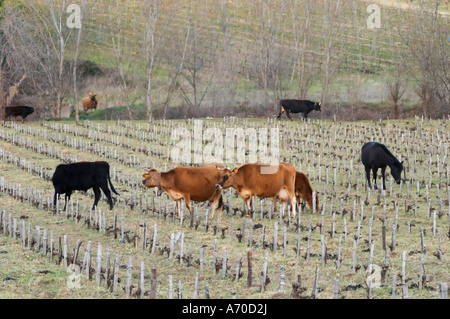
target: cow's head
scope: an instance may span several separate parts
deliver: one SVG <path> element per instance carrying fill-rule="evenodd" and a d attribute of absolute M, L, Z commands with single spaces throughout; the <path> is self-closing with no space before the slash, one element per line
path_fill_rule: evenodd
<path fill-rule="evenodd" d="M 232 182 L 234 175 L 238 172 L 238 168 L 234 168 L 231 172 L 229 169 L 225 168 L 218 168 L 219 172 L 219 178 L 217 183 L 215 186 L 216 189 L 221 189 L 225 188 L 226 189 L 232 186 Z"/>
<path fill-rule="evenodd" d="M 95 94 L 89 93 L 89 97 L 91 100 L 94 106 L 96 106 L 98 103 L 97 96 L 96 98 L 97 94 Z"/>
<path fill-rule="evenodd" d="M 30 107 L 27 107 L 26 110 L 26 116 L 30 115 L 30 114 L 34 113 L 34 108 Z"/>
<path fill-rule="evenodd" d="M 314 110 L 321 112 L 321 102 L 315 102 L 314 105 Z"/>
<path fill-rule="evenodd" d="M 399 163 L 395 163 L 392 167 L 391 165 L 391 174 L 394 179 L 398 185 L 401 181 L 401 174 L 404 168 L 403 165 L 403 161 Z"/>
<path fill-rule="evenodd" d="M 143 174 L 143 176 L 144 180 L 142 182 L 144 186 L 150 188 L 154 187 L 158 187 L 159 189 L 159 193 L 161 192 L 160 187 L 160 176 L 159 172 L 155 169 L 152 169 L 147 172 L 149 173 Z"/>

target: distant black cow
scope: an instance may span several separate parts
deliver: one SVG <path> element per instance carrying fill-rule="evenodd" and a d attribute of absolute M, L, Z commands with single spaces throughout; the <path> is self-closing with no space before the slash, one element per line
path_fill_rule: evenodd
<path fill-rule="evenodd" d="M 100 198 L 100 188 L 108 199 L 111 211 L 113 208 L 113 204 L 111 194 L 111 192 L 108 187 L 108 183 L 115 194 L 119 195 L 112 185 L 110 178 L 110 165 L 106 162 L 78 162 L 80 163 L 64 164 L 58 165 L 52 178 L 52 180 L 55 190 L 54 201 L 54 205 L 56 205 L 58 194 L 65 194 L 65 202 L 64 211 L 66 208 L 67 202 L 70 198 L 74 190 L 85 191 L 93 187 L 95 198 L 93 209 L 96 207 Z"/>
<path fill-rule="evenodd" d="M 286 112 L 287 117 L 292 120 L 289 113 L 303 113 L 305 119 L 307 118 L 309 113 L 314 110 L 321 111 L 321 102 L 313 102 L 308 100 L 286 99 L 284 100 L 280 100 L 280 112 L 277 118 L 280 119 L 283 113 Z"/>
<path fill-rule="evenodd" d="M 12 116 L 14 117 L 21 116 L 22 118 L 22 123 L 23 123 L 27 116 L 35 112 L 33 107 L 25 106 L 14 106 L 12 107 L 5 107 L 5 121 L 8 117 Z"/>
<path fill-rule="evenodd" d="M 391 170 L 391 174 L 395 180 L 398 185 L 401 181 L 401 173 L 403 169 L 403 162 L 398 161 L 396 157 L 389 151 L 385 145 L 375 142 L 369 142 L 363 145 L 361 153 L 361 158 L 362 162 L 365 167 L 366 175 L 368 182 L 369 189 L 370 187 L 371 189 L 370 172 L 372 170 L 375 183 L 374 187 L 377 189 L 376 183 L 377 173 L 378 169 L 381 168 L 382 179 L 383 185 L 383 190 L 386 190 L 385 183 L 385 171 L 387 166 L 389 166 Z"/>

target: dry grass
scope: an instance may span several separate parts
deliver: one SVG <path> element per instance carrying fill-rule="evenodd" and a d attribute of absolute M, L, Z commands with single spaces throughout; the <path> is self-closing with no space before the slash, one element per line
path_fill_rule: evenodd
<path fill-rule="evenodd" d="M 353 202 L 356 198 L 356 172 L 361 165 L 358 161 L 360 143 L 381 130 L 384 138 L 389 129 L 393 136 L 386 143 L 396 155 L 408 156 L 410 166 L 417 146 L 410 146 L 407 153 L 406 144 L 401 142 L 401 132 L 407 140 L 408 132 L 429 132 L 429 139 L 416 141 L 426 151 L 431 145 L 436 151 L 437 145 L 431 144 L 431 134 L 440 129 L 441 153 L 448 144 L 448 122 L 425 122 L 421 129 L 420 122 L 406 121 L 383 123 L 349 123 L 315 122 L 311 124 L 282 121 L 281 125 L 282 135 L 282 155 L 286 161 L 290 161 L 291 153 L 287 136 L 294 136 L 299 144 L 293 148 L 293 162 L 299 171 L 301 163 L 303 172 L 308 173 L 313 188 L 322 194 L 325 181 L 325 168 L 328 167 L 331 181 L 336 163 L 336 155 L 346 154 L 345 145 L 349 145 L 349 155 L 341 159 L 335 187 L 336 195 L 333 199 L 333 211 L 339 212 L 340 198 L 344 198 L 344 208 L 349 212 L 342 217 L 336 212 L 336 234 L 333 239 L 328 232 L 331 228 L 330 197 L 326 199 L 324 222 L 324 232 L 328 254 L 337 255 L 339 237 L 344 231 L 343 217 L 347 220 L 347 241 L 343 240 L 341 269 L 336 269 L 335 259 L 330 259 L 322 267 L 320 256 L 321 247 L 319 226 L 312 233 L 312 259 L 296 258 L 293 250 L 297 241 L 297 232 L 292 224 L 288 229 L 287 257 L 283 257 L 282 248 L 274 252 L 260 248 L 261 229 L 254 230 L 253 238 L 256 242 L 251 248 L 253 255 L 253 287 L 247 288 L 246 283 L 246 254 L 249 247 L 244 243 L 239 243 L 236 237 L 230 241 L 230 230 L 226 230 L 226 238 L 222 240 L 220 233 L 214 236 L 212 228 L 218 221 L 213 220 L 206 234 L 203 226 L 205 207 L 199 207 L 200 225 L 197 231 L 189 228 L 188 216 L 182 227 L 168 215 L 167 220 L 155 213 L 143 213 L 118 205 L 114 209 L 119 216 L 125 215 L 125 230 L 135 231 L 136 226 L 146 220 L 151 234 L 153 225 L 158 224 L 158 248 L 168 247 L 170 233 L 185 232 L 185 255 L 190 244 L 192 248 L 194 267 L 179 264 L 176 259 L 168 259 L 166 255 L 152 255 L 130 243 L 123 244 L 110 235 L 102 234 L 81 224 L 16 200 L 0 192 L 0 208 L 17 216 L 26 215 L 33 226 L 54 231 L 56 237 L 68 235 L 70 251 L 78 238 L 84 242 L 83 249 L 88 241 L 92 242 L 94 256 L 98 242 L 102 244 L 104 250 L 111 249 L 112 254 L 120 254 L 120 265 L 125 265 L 129 257 L 133 257 L 134 272 L 133 285 L 137 283 L 140 260 L 146 263 L 146 277 L 152 267 L 158 271 L 157 298 L 167 298 L 168 276 L 172 274 L 175 288 L 179 280 L 183 281 L 183 298 L 191 298 L 193 294 L 195 273 L 199 271 L 201 288 L 208 284 L 212 298 L 230 298 L 234 293 L 240 298 L 290 298 L 292 283 L 297 281 L 298 274 L 302 279 L 302 286 L 308 288 L 304 295 L 312 293 L 315 267 L 319 266 L 319 298 L 333 298 L 334 279 L 339 279 L 341 289 L 351 285 L 365 287 L 364 265 L 368 263 L 370 246 L 367 242 L 369 219 L 374 206 L 373 240 L 374 248 L 374 263 L 381 266 L 384 261 L 384 252 L 381 246 L 382 205 L 376 205 L 376 194 L 372 193 L 361 223 L 361 235 L 357 249 L 360 268 L 355 274 L 351 269 L 353 240 L 360 215 L 360 204 L 357 200 L 355 221 L 350 218 Z M 372 290 L 376 298 L 390 298 L 393 274 L 401 274 L 402 251 L 408 251 L 406 272 L 410 298 L 439 298 L 439 284 L 449 279 L 447 220 L 448 203 L 444 203 L 443 210 L 444 216 L 435 220 L 442 237 L 443 261 L 439 260 L 432 254 L 438 250 L 438 237 L 432 237 L 433 218 L 426 217 L 427 206 L 424 196 L 426 190 L 422 186 L 416 217 L 413 211 L 404 212 L 404 200 L 409 205 L 414 203 L 416 185 L 412 184 L 410 197 L 406 199 L 406 186 L 402 187 L 402 193 L 398 198 L 399 208 L 397 240 L 397 247 L 390 254 L 390 270 L 384 287 Z M 38 292 L 31 296 L 42 298 L 56 298 L 73 297 L 98 298 L 114 296 L 86 289 L 95 285 L 87 282 L 79 292 L 72 292 L 65 289 L 64 269 L 47 262 L 36 254 L 24 250 L 10 240 L 2 236 L 13 248 L 14 254 L 1 257 L 16 263 L 14 271 L 5 273 L 10 267 L 2 267 L 2 276 L 35 277 L 31 269 L 47 268 L 60 275 L 48 285 L 39 283 L 35 285 Z M 6 180 L 43 189 L 51 195 L 52 184 L 0 160 L 0 173 Z M 22 147 L 0 140 L 0 147 L 48 168 L 54 168 L 60 161 L 30 151 Z M 421 291 L 413 285 L 418 283 L 420 239 L 419 227 L 426 229 L 425 244 L 425 272 L 430 280 Z M 212 257 L 214 239 L 218 241 L 218 259 L 222 258 L 223 251 L 227 251 L 230 269 L 226 278 L 212 272 Z M 80 160 L 101 160 L 100 156 L 90 153 L 84 153 L 73 148 L 15 131 L 20 136 L 25 136 L 35 142 L 42 142 L 68 150 L 70 154 L 77 154 Z M 440 168 L 441 180 L 435 172 L 432 179 L 434 186 L 429 190 L 433 208 L 438 209 L 436 183 L 440 183 L 440 196 L 446 200 L 445 181 L 446 164 Z M 159 157 L 146 156 L 140 152 L 102 142 L 103 146 L 114 147 L 121 152 L 138 155 L 142 160 L 155 161 L 155 167 L 171 167 L 175 164 Z M 391 233 L 395 215 L 393 204 L 394 197 L 399 191 L 399 186 L 394 185 L 392 196 L 387 195 L 387 244 L 391 243 Z M 278 215 L 271 221 L 266 218 L 261 221 L 258 200 L 253 223 L 266 225 L 266 242 L 272 243 L 274 221 L 278 221 Z M 312 214 L 308 208 L 303 212 L 301 238 L 307 238 L 310 217 L 314 226 L 321 223 L 320 213 Z M 260 293 L 261 278 L 259 274 L 262 270 L 265 254 L 269 252 L 269 273 L 270 280 L 265 293 Z M 220 227 L 230 227 L 233 220 L 234 230 L 242 226 L 241 214 L 233 215 L 231 210 L 229 214 L 224 213 L 220 221 Z M 109 160 L 111 167 L 130 175 L 142 175 L 142 170 Z M 427 152 L 419 164 L 415 179 L 420 179 L 420 172 L 424 171 L 424 182 L 429 183 Z M 350 197 L 346 199 L 347 189 L 347 172 L 343 170 L 343 160 L 347 169 L 352 159 L 354 167 Z M 154 128 L 162 135 L 161 142 L 151 143 L 167 152 L 169 145 L 165 144 L 165 135 L 170 134 L 170 130 L 163 131 L 162 121 Z M 244 276 L 238 283 L 234 283 L 235 266 L 238 255 L 242 255 Z M 341 292 L 347 298 L 367 298 L 365 288 Z M 110 126 L 112 132 L 118 132 L 128 125 L 137 126 L 138 122 L 122 123 L 105 122 L 100 125 Z M 123 197 L 128 198 L 135 191 L 128 186 L 113 182 Z M 94 199 L 82 194 L 75 194 L 73 200 L 89 207 Z M 205 269 L 201 272 L 195 262 L 199 257 L 199 250 L 204 245 Z M 286 284 L 284 293 L 279 293 L 281 265 L 286 268 Z M 275 124 L 260 120 L 248 120 L 247 126 L 270 127 Z M 367 195 L 362 186 L 364 168 L 360 167 L 359 194 L 363 200 Z M 232 194 L 230 198 L 232 208 L 242 208 L 242 199 Z M 317 163 L 319 153 L 322 161 L 321 177 L 323 181 L 318 181 L 318 167 L 314 167 L 315 174 L 312 173 L 313 163 Z M 54 133 L 51 129 L 33 123 L 22 126 Z M 303 154 L 300 143 L 308 141 L 308 135 L 316 137 Z M 16 288 L 9 287 L 2 297 L 9 298 L 18 296 L 10 291 Z M 18 263 L 22 250 L 29 258 L 28 262 Z M 279 228 L 278 243 L 282 243 L 283 223 Z M 301 241 L 301 256 L 306 252 L 306 240 Z M 107 210 L 107 224 L 112 224 L 113 214 Z M 129 136 L 131 145 L 139 145 L 141 141 Z M 408 221 L 415 224 L 410 234 L 406 225 Z M 3 126 L 0 131 L 12 133 L 13 129 Z M 148 190 L 150 207 L 153 190 Z M 338 134 L 338 141 L 334 143 L 334 129 Z M 183 124 L 185 121 L 173 121 L 168 124 Z M 30 263 L 40 263 L 41 267 L 31 267 Z M 302 128 L 308 130 L 309 134 L 300 134 Z M 331 184 L 325 185 L 329 197 Z M 208 125 L 217 124 L 221 121 L 209 121 Z M 169 199 L 168 206 L 172 212 L 173 204 Z M 175 248 L 175 255 L 179 254 L 179 244 Z M 249 220 L 246 217 L 247 239 Z M 245 119 L 237 122 L 239 126 L 244 124 Z M 263 209 L 267 211 L 269 206 L 267 201 Z M 88 140 L 79 135 L 77 140 Z M 145 190 L 138 188 L 139 196 Z M 102 203 L 100 207 L 106 210 L 106 204 Z M 124 279 L 125 271 L 121 269 L 121 275 Z M 355 130 L 358 135 L 349 137 Z M 345 130 L 350 135 L 344 139 Z M 320 195 L 321 206 L 324 198 Z M 161 207 L 165 208 L 165 198 Z M 401 296 L 401 288 L 396 293 Z M 147 125 L 141 122 L 143 129 Z M 325 145 L 331 140 L 333 144 Z"/>

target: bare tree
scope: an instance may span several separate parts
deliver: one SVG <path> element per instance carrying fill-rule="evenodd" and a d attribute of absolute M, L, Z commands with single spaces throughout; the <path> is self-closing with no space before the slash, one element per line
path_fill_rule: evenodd
<path fill-rule="evenodd" d="M 221 104 L 228 106 L 233 106 L 235 102 L 237 78 L 238 72 L 237 74 L 238 60 L 239 56 L 235 49 L 235 44 L 232 37 L 233 27 L 230 14 L 230 7 L 232 4 L 225 0 L 217 1 L 217 15 L 218 17 L 215 24 L 216 28 L 214 28 L 216 31 L 215 35 L 219 40 L 219 48 L 221 48 L 217 54 L 215 60 L 214 68 L 216 88 L 216 92 L 215 97 L 218 95 L 223 97 Z"/>
<path fill-rule="evenodd" d="M 56 7 L 52 1 L 46 0 L 44 5 L 37 6 L 30 0 L 24 0 L 20 5 L 10 2 L 5 8 L 5 18 L 2 24 L 2 29 L 5 36 L 8 53 L 8 59 L 21 66 L 34 88 L 44 95 L 49 96 L 48 88 L 54 93 L 50 96 L 50 102 L 56 98 L 56 107 L 52 109 L 55 118 L 60 118 L 62 101 L 67 91 L 69 82 L 65 81 L 68 70 L 65 64 L 66 44 L 71 35 L 71 31 L 63 25 L 65 1 L 59 1 Z"/>
<path fill-rule="evenodd" d="M 397 119 L 400 118 L 402 111 L 400 101 L 404 95 L 406 91 L 407 87 L 407 81 L 404 76 L 403 72 L 404 66 L 399 63 L 397 63 L 393 72 L 393 75 L 387 76 L 386 83 L 387 88 L 388 92 L 388 96 L 392 102 L 392 107 L 391 111 L 393 118 Z"/>
<path fill-rule="evenodd" d="M 324 6 L 323 29 L 322 28 L 324 45 L 323 50 L 325 55 L 325 59 L 323 63 L 323 84 L 321 102 L 322 106 L 326 105 L 330 83 L 339 70 L 346 52 L 347 51 L 346 44 L 346 39 L 343 28 L 343 24 L 341 20 L 346 4 L 341 2 L 341 0 L 331 1 L 333 0 L 324 0 Z"/>
<path fill-rule="evenodd" d="M 79 121 L 79 99 L 78 95 L 77 74 L 78 62 L 79 50 L 81 39 L 83 25 L 83 21 L 85 12 L 85 0 L 82 0 L 81 15 L 81 25 L 78 31 L 78 32 L 75 51 L 73 65 L 73 86 L 75 101 L 75 119 L 78 124 Z"/>
<path fill-rule="evenodd" d="M 184 69 L 184 65 L 190 37 L 191 23 L 186 13 L 185 17 L 184 22 L 186 29 L 183 42 L 180 42 L 182 45 L 181 49 L 178 47 L 179 43 L 177 40 L 172 53 L 168 59 L 168 64 L 174 68 L 175 71 L 169 72 L 169 80 L 166 97 L 163 103 L 163 118 L 166 119 L 167 113 L 167 109 L 173 98 L 176 90 L 179 86 L 179 79 L 183 69 Z M 181 51 L 181 54 L 177 53 Z"/>
<path fill-rule="evenodd" d="M 54 52 L 58 61 L 58 76 L 54 88 L 57 100 L 57 110 L 56 117 L 61 120 L 61 113 L 62 101 L 64 97 L 64 90 L 63 83 L 65 76 L 64 61 L 65 63 L 66 45 L 71 33 L 71 28 L 66 37 L 64 33 L 65 25 L 65 19 L 64 15 L 66 7 L 66 0 L 56 2 L 57 6 L 55 7 L 53 0 L 44 0 L 51 16 L 55 35 L 53 37 L 50 32 L 50 24 L 45 15 L 46 14 L 38 14 L 38 17 L 49 33 L 48 39 L 51 40 L 54 48 Z M 30 5 L 36 13 L 40 10 L 30 1 Z"/>
<path fill-rule="evenodd" d="M 179 85 L 183 98 L 187 105 L 193 107 L 196 116 L 198 116 L 200 107 L 211 86 L 213 71 L 208 75 L 202 76 L 207 72 L 201 72 L 208 68 L 207 61 L 207 56 L 212 50 L 212 41 L 209 41 L 207 46 L 202 46 L 202 44 L 206 42 L 200 38 L 201 34 L 196 23 L 193 23 L 193 26 L 190 37 L 186 60 L 184 62 L 184 66 L 181 73 L 181 76 L 185 81 Z"/>
<path fill-rule="evenodd" d="M 257 26 L 256 47 L 253 58 L 253 63 L 252 67 L 255 75 L 258 80 L 258 85 L 264 92 L 265 97 L 269 98 L 275 108 L 276 107 L 280 96 L 284 88 L 283 84 L 284 74 L 289 74 L 288 69 L 293 65 L 284 47 L 286 41 L 283 33 L 284 21 L 284 16 L 287 14 L 286 3 L 283 2 L 279 3 L 273 0 L 268 1 L 256 2 L 253 3 L 257 21 Z"/>
<path fill-rule="evenodd" d="M 122 28 L 123 12 L 123 8 L 117 6 L 116 9 L 117 16 L 116 19 L 113 18 L 112 13 L 111 4 L 109 8 L 110 16 L 110 21 L 112 22 L 111 31 L 111 38 L 113 46 L 114 53 L 117 61 L 121 83 L 121 90 L 124 97 L 124 102 L 126 106 L 129 118 L 132 121 L 133 117 L 131 110 L 131 105 L 129 95 L 129 88 L 127 83 L 124 64 L 128 62 L 127 68 L 129 71 L 129 67 L 132 62 L 132 58 L 125 59 L 126 52 L 130 52 L 124 46 L 123 33 Z M 113 21 L 117 21 L 114 24 Z"/>
<path fill-rule="evenodd" d="M 406 51 L 403 56 L 405 63 L 409 70 L 409 75 L 413 78 L 416 83 L 416 87 L 415 91 L 422 103 L 422 109 L 425 117 L 429 117 L 433 115 L 450 113 L 450 98 L 449 49 L 447 34 L 448 19 L 439 10 L 439 6 L 442 1 L 436 0 L 420 0 L 419 5 L 419 9 L 412 9 L 406 19 L 406 27 L 401 35 Z"/>
<path fill-rule="evenodd" d="M 305 99 L 312 84 L 314 77 L 318 71 L 317 65 L 319 61 L 317 53 L 320 42 L 313 39 L 313 30 L 314 26 L 313 17 L 313 12 L 317 6 L 317 2 L 313 0 L 308 0 L 300 2 L 295 0 L 289 0 L 288 5 L 291 15 L 291 19 L 293 38 L 294 52 L 295 60 L 294 58 L 295 67 L 292 67 L 290 86 L 291 87 L 295 72 L 297 71 L 298 86 L 297 87 L 297 94 L 298 98 Z"/>
<path fill-rule="evenodd" d="M 7 84 L 6 85 L 6 80 L 4 74 L 4 62 L 6 59 L 6 53 L 4 49 L 5 45 L 5 39 L 2 32 L 0 32 L 0 119 L 3 119 L 4 109 L 6 106 L 6 90 L 5 88 Z"/>
<path fill-rule="evenodd" d="M 159 19 L 162 12 L 162 4 L 160 0 L 143 1 L 143 12 L 147 14 L 144 16 L 145 26 L 145 53 L 146 75 L 146 99 L 145 97 L 146 106 L 147 120 L 151 121 L 153 117 L 152 114 L 152 109 L 153 101 L 151 92 L 153 84 L 153 77 L 155 69 L 160 65 L 161 61 L 160 55 L 160 50 L 164 45 L 163 37 L 165 36 L 167 28 L 171 22 L 172 11 L 169 11 L 169 14 L 166 18 L 164 25 L 159 24 Z M 164 4 L 168 5 L 167 1 L 163 1 Z"/>

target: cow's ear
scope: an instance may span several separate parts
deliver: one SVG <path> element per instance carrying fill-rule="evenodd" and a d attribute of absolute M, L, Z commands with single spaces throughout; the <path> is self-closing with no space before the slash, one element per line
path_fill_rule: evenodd
<path fill-rule="evenodd" d="M 146 180 L 149 176 L 148 174 L 144 174 L 143 176 Z"/>
<path fill-rule="evenodd" d="M 232 173 L 236 174 L 238 172 L 238 168 L 237 167 L 233 169 Z"/>

